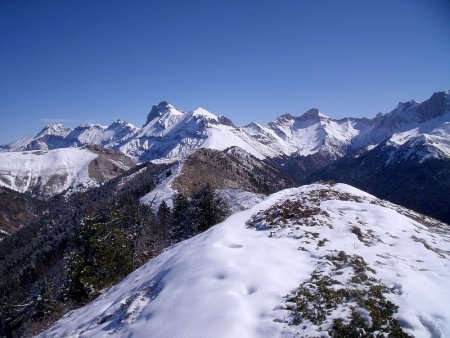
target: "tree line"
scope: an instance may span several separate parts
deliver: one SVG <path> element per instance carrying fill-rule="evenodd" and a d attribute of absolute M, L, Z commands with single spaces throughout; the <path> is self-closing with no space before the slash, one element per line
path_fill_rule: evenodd
<path fill-rule="evenodd" d="M 155 213 L 150 207 L 139 202 L 140 198 L 153 189 L 157 177 L 166 170 L 168 166 L 147 164 L 138 167 L 99 187 L 67 197 L 57 196 L 48 201 L 39 213 L 39 217 L 16 233 L 0 242 L 0 336 L 13 337 L 29 336 L 37 333 L 59 318 L 63 313 L 83 305 L 98 296 L 102 290 L 116 284 L 125 276 L 171 245 L 200 233 L 223 220 L 228 215 L 228 208 L 225 202 L 217 196 L 211 186 L 204 186 L 190 196 L 174 195 L 172 208 L 164 200 Z M 133 172 L 138 173 L 130 180 L 125 180 Z"/>

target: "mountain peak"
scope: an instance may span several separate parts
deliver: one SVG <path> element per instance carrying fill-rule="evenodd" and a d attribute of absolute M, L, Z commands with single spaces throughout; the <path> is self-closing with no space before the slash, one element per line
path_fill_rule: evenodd
<path fill-rule="evenodd" d="M 137 129 L 134 125 L 126 121 L 121 119 L 116 119 L 109 127 L 108 125 L 108 129 L 121 129 L 126 128 L 134 130 Z"/>
<path fill-rule="evenodd" d="M 447 91 L 436 92 L 427 100 L 417 105 L 417 115 L 419 122 L 424 122 L 437 117 L 441 116 L 450 111 L 450 93 L 447 89 Z"/>
<path fill-rule="evenodd" d="M 201 107 L 199 107 L 191 112 L 194 117 L 201 118 L 205 118 L 209 120 L 211 120 L 218 121 L 218 117 L 214 114 Z"/>
<path fill-rule="evenodd" d="M 302 121 L 311 120 L 319 120 L 322 118 L 327 118 L 327 116 L 323 114 L 316 108 L 312 108 L 307 111 L 298 117 L 296 117 L 290 114 L 284 114 L 278 117 L 277 120 L 298 120 Z"/>
<path fill-rule="evenodd" d="M 107 128 L 107 126 L 102 125 L 95 123 L 82 123 L 84 124 L 80 124 L 76 129 L 99 129 L 103 130 Z"/>
<path fill-rule="evenodd" d="M 48 125 L 39 132 L 37 136 L 38 137 L 46 135 L 55 135 L 59 136 L 63 135 L 67 133 L 67 131 L 62 124 L 58 123 L 53 123 Z"/>
<path fill-rule="evenodd" d="M 397 106 L 396 109 L 403 110 L 407 109 L 411 107 L 417 106 L 420 103 L 417 101 L 412 99 L 404 102 L 400 101 Z"/>
<path fill-rule="evenodd" d="M 450 110 L 450 98 L 449 91 L 443 91 L 439 92 L 435 92 L 430 98 L 422 102 L 419 102 L 415 100 L 411 100 L 404 102 L 399 102 L 395 109 L 388 113 L 383 115 L 381 121 L 383 125 L 389 125 L 408 122 L 417 122 L 422 123 L 443 115 Z"/>
<path fill-rule="evenodd" d="M 317 108 L 312 108 L 307 111 L 298 118 L 301 120 L 311 120 L 325 118 L 328 117 L 320 112 Z"/>
<path fill-rule="evenodd" d="M 152 109 L 148 115 L 147 120 L 144 126 L 157 117 L 158 117 L 172 110 L 176 110 L 176 108 L 167 101 L 162 101 L 156 105 L 153 105 Z"/>
<path fill-rule="evenodd" d="M 164 100 L 160 102 L 160 104 L 159 102 L 157 106 L 162 108 L 163 107 L 167 107 L 169 108 L 174 106 L 172 105 L 167 101 Z"/>
<path fill-rule="evenodd" d="M 290 114 L 284 114 L 280 116 L 276 119 L 279 120 L 281 119 L 288 120 L 294 119 L 294 116 Z"/>

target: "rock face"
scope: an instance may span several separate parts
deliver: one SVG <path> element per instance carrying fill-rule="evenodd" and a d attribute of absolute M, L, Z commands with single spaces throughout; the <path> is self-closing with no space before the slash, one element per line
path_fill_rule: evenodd
<path fill-rule="evenodd" d="M 219 151 L 210 149 L 202 149 L 197 151 L 188 157 L 184 163 L 179 176 L 173 181 L 172 188 L 185 195 L 189 196 L 200 188 L 205 185 L 210 185 L 215 189 L 241 189 L 252 192 L 269 194 L 282 189 L 293 186 L 292 180 L 286 175 L 272 166 L 256 158 L 238 147 L 233 147 L 223 151 Z"/>
<path fill-rule="evenodd" d="M 327 166 L 337 160 L 334 156 L 326 152 L 317 152 L 317 153 L 306 155 L 307 156 L 297 154 L 288 156 L 287 155 L 281 156 L 267 160 L 268 163 L 270 163 L 277 168 L 286 173 L 293 179 L 296 184 L 304 184 L 309 176 L 313 173 Z"/>
<path fill-rule="evenodd" d="M 89 177 L 99 183 L 105 182 L 123 173 L 129 169 L 135 166 L 135 164 L 130 158 L 119 152 L 109 149 L 102 148 L 98 146 L 87 146 L 86 148 L 97 155 L 97 157 L 89 163 L 88 170 Z"/>

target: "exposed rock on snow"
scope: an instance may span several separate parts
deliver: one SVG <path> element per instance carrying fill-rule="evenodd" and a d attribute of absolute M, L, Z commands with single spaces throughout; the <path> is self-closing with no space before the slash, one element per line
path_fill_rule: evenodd
<path fill-rule="evenodd" d="M 260 200 L 258 194 L 268 194 L 293 186 L 293 181 L 279 170 L 237 147 L 232 147 L 222 151 L 207 149 L 201 149 L 188 156 L 185 160 L 174 163 L 171 169 L 159 177 L 155 189 L 142 198 L 141 202 L 150 205 L 156 210 L 164 199 L 172 207 L 172 198 L 175 193 L 180 193 L 188 197 L 206 185 L 210 185 L 214 190 L 225 190 L 234 191 L 236 195 L 240 197 L 239 201 L 229 200 L 230 207 L 234 210 L 242 210 L 241 207 L 250 206 L 252 199 Z"/>
<path fill-rule="evenodd" d="M 33 138 L 23 139 L 0 147 L 4 151 L 45 150 L 94 144 L 118 150 L 140 161 L 168 159 L 172 161 L 182 159 L 201 147 L 222 150 L 234 146 L 238 146 L 259 159 L 283 156 L 308 156 L 319 153 L 329 158 L 336 159 L 356 149 L 364 149 L 378 144 L 388 139 L 404 142 L 419 134 L 426 134 L 444 137 L 448 136 L 450 107 L 449 91 L 432 94 L 431 98 L 422 103 L 412 101 L 401 103 L 392 111 L 386 114 L 379 114 L 374 119 L 358 118 L 331 119 L 316 109 L 311 109 L 297 117 L 287 114 L 282 115 L 266 126 L 252 123 L 244 127 L 237 127 L 226 117 L 216 115 L 202 108 L 198 108 L 191 112 L 185 112 L 164 101 L 152 108 L 143 127 L 138 128 L 119 119 L 109 126 L 92 124 L 82 125 L 74 129 L 66 129 L 60 124 L 49 125 Z M 436 139 L 433 144 L 437 144 L 449 154 L 448 145 L 440 139 Z"/>
<path fill-rule="evenodd" d="M 361 320 L 352 329 L 360 327 L 366 332 L 377 327 L 381 320 L 373 308 L 377 303 L 387 311 L 381 330 L 401 330 L 416 337 L 442 337 L 450 335 L 450 292 L 447 286 L 450 275 L 450 236 L 448 226 L 377 198 L 347 185 L 314 184 L 275 193 L 250 209 L 233 215 L 224 222 L 197 236 L 172 247 L 131 274 L 116 286 L 85 307 L 67 314 L 40 337 L 124 337 L 154 336 L 159 337 L 258 337 L 327 336 L 333 330 L 350 322 L 352 313 Z M 320 308 L 314 299 L 321 299 L 330 307 Z"/>
<path fill-rule="evenodd" d="M 256 158 L 249 153 L 238 147 L 232 147 L 224 151 L 220 151 L 209 149 L 202 149 L 197 151 L 188 157 L 184 163 L 180 174 L 175 180 L 173 184 L 174 189 L 188 196 L 203 186 L 208 184 L 215 189 L 242 189 L 257 193 L 272 193 L 293 185 L 293 182 L 279 170 L 264 162 Z"/>

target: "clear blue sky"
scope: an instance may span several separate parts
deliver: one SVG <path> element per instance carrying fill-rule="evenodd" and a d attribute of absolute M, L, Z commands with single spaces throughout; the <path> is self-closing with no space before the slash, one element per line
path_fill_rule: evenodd
<path fill-rule="evenodd" d="M 47 1 L 0 0 L 0 144 L 22 136 L 35 134 L 48 123 L 62 121 L 67 126 L 74 126 L 84 122 L 110 123 L 117 118 L 122 118 L 139 126 L 143 124 L 152 105 L 166 99 L 185 111 L 201 106 L 215 113 L 225 115 L 241 125 L 253 121 L 265 123 L 284 113 L 299 115 L 314 106 L 331 117 L 358 116 L 373 117 L 376 113 L 390 111 L 399 101 L 411 99 L 424 100 L 435 91 L 450 89 L 450 1 L 433 0 L 337 1 L 314 0 L 308 1 L 292 0 L 118 1 L 109 0 Z"/>

